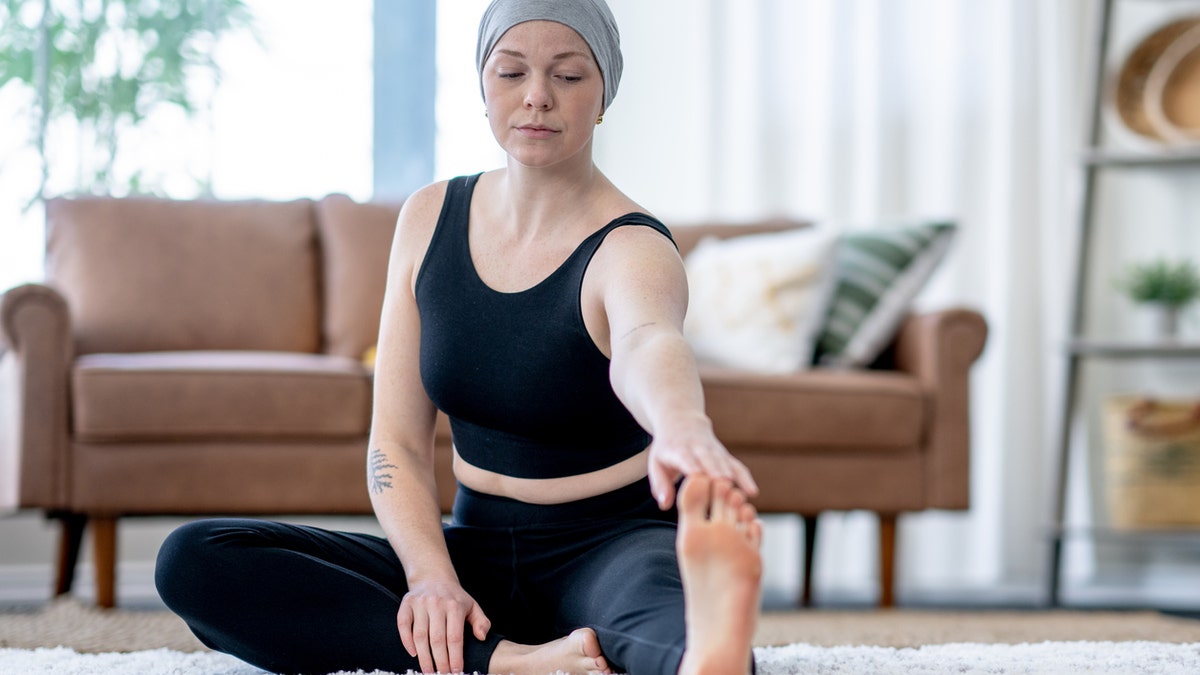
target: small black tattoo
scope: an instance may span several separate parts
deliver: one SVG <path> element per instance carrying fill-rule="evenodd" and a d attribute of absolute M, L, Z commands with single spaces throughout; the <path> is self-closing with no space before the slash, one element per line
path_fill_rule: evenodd
<path fill-rule="evenodd" d="M 397 466 L 388 462 L 386 456 L 381 449 L 375 449 L 371 451 L 369 462 L 369 472 L 368 479 L 370 492 L 376 494 L 380 494 L 387 488 L 391 488 L 393 475 L 387 469 L 397 469 Z"/>

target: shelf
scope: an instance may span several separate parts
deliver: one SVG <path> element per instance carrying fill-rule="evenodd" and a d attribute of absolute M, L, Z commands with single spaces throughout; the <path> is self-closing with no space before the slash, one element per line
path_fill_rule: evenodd
<path fill-rule="evenodd" d="M 1120 0 L 1098 0 L 1094 40 L 1091 51 L 1090 95 L 1091 101 L 1085 138 L 1087 144 L 1078 157 L 1082 181 L 1077 197 L 1077 255 L 1072 293 L 1072 323 L 1063 346 L 1065 352 L 1061 406 L 1057 418 L 1056 479 L 1054 498 L 1054 527 L 1048 534 L 1052 540 L 1047 593 L 1050 606 L 1058 605 L 1066 538 L 1082 537 L 1137 546 L 1157 543 L 1186 545 L 1200 549 L 1200 527 L 1163 529 L 1119 530 L 1110 526 L 1072 526 L 1068 524 L 1068 491 L 1077 429 L 1073 423 L 1081 405 L 1081 375 L 1089 358 L 1124 360 L 1200 358 L 1200 337 L 1174 341 L 1087 337 L 1088 285 L 1096 280 L 1095 271 L 1089 271 L 1086 261 L 1093 253 L 1093 232 L 1101 206 L 1098 201 L 1099 192 L 1110 187 L 1101 177 L 1102 170 L 1147 170 L 1165 174 L 1172 170 L 1193 179 L 1200 174 L 1200 145 L 1156 147 L 1148 143 L 1142 148 L 1105 147 L 1103 129 L 1106 82 L 1113 30 Z"/>
<path fill-rule="evenodd" d="M 1048 535 L 1052 537 L 1074 538 L 1079 537 L 1102 541 L 1148 543 L 1159 543 L 1163 544 L 1200 547 L 1200 525 L 1195 528 L 1127 529 L 1120 529 L 1104 526 L 1071 526 L 1060 528 L 1051 528 Z"/>
<path fill-rule="evenodd" d="M 1191 149 L 1165 150 L 1159 152 L 1097 149 L 1085 151 L 1081 157 L 1086 165 L 1097 167 L 1114 167 L 1143 168 L 1193 166 L 1200 168 L 1200 147 Z"/>
<path fill-rule="evenodd" d="M 1067 343 L 1067 350 L 1073 355 L 1112 358 L 1191 358 L 1200 357 L 1200 342 L 1190 341 L 1168 342 L 1142 342 L 1127 340 L 1074 339 Z"/>

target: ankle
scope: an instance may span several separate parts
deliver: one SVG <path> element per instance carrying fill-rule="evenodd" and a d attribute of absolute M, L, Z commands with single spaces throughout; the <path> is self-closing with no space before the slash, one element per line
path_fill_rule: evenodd
<path fill-rule="evenodd" d="M 748 675 L 752 672 L 751 664 L 753 659 L 752 655 L 746 655 L 744 659 L 731 658 L 726 654 L 702 654 L 687 650 L 684 655 L 677 675 L 728 675 L 739 672 Z"/>

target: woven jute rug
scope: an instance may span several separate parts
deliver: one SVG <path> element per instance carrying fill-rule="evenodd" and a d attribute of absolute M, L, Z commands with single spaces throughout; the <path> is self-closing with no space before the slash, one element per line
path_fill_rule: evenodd
<path fill-rule="evenodd" d="M 801 643 L 819 646 L 856 645 L 898 647 L 958 643 L 1018 644 L 1063 641 L 1200 643 L 1200 621 L 1168 616 L 1150 611 L 944 611 L 905 609 L 876 611 L 819 609 L 793 612 L 766 612 L 761 619 L 755 644 L 762 646 Z M 85 653 L 123 652 L 165 648 L 186 653 L 205 650 L 180 619 L 166 611 L 136 610 L 100 610 L 65 596 L 38 609 L 0 612 L 0 647 L 29 648 L 64 646 Z"/>

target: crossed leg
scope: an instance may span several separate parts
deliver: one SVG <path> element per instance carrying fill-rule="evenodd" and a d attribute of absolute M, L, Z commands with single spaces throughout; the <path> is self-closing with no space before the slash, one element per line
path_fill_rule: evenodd
<path fill-rule="evenodd" d="M 396 633 L 395 615 L 404 578 L 385 539 L 251 521 L 208 521 L 180 527 L 160 554 L 157 582 L 165 600 L 213 647 L 273 670 L 299 672 L 332 672 L 351 662 L 356 667 L 406 669 L 416 664 L 396 662 L 405 658 Z M 754 510 L 729 483 L 695 475 L 686 481 L 678 498 L 679 526 L 674 540 L 683 586 L 686 634 L 680 675 L 745 674 L 751 662 L 751 642 L 757 618 L 761 568 L 761 529 Z M 581 628 L 563 638 L 535 647 L 495 641 L 487 671 L 509 673 L 564 671 L 578 673 L 610 670 L 593 628 Z M 353 569 L 329 575 L 333 559 L 350 558 L 380 573 Z M 360 596 L 377 600 L 368 612 L 363 601 L 346 601 Z M 280 609 L 289 605 L 298 611 L 282 613 L 289 620 L 280 622 Z M 296 580 L 306 580 L 305 593 L 296 593 Z M 345 634 L 332 635 L 331 627 L 345 627 Z M 330 619 L 345 609 L 344 620 Z M 270 602 L 248 602 L 254 599 L 271 598 Z"/>
<path fill-rule="evenodd" d="M 502 641 L 497 645 L 489 664 L 489 672 L 510 675 L 542 675 L 556 672 L 574 674 L 611 673 L 603 656 L 597 634 L 590 628 L 579 628 L 565 637 L 542 645 L 532 646 L 522 645 L 508 641 Z"/>

